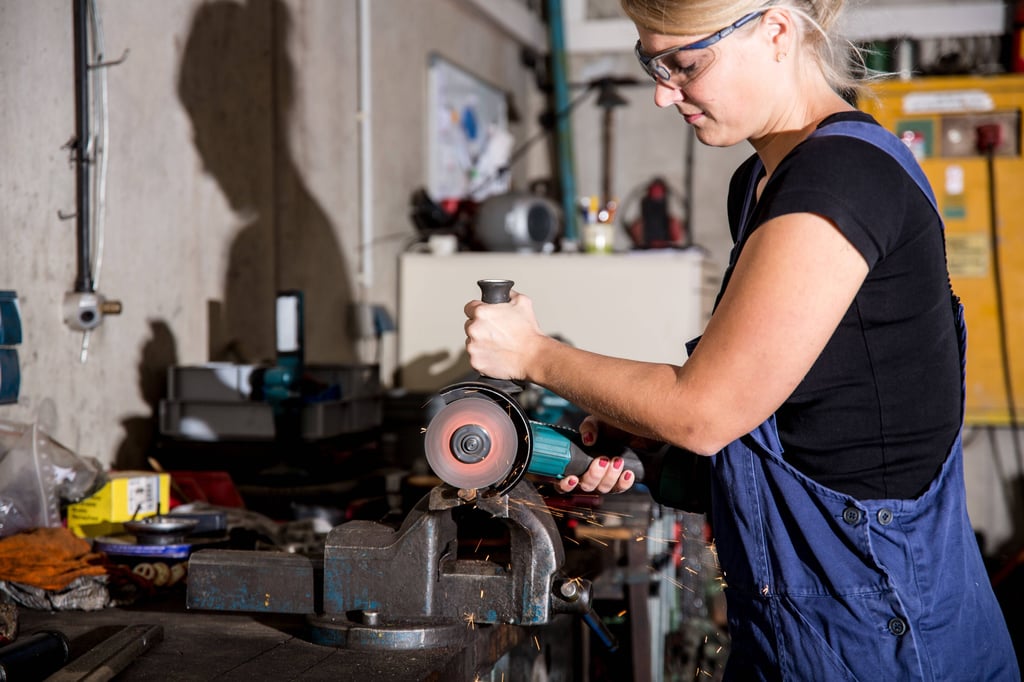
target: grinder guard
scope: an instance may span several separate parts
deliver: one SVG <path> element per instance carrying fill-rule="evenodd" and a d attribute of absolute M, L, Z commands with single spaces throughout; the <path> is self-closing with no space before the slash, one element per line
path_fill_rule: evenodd
<path fill-rule="evenodd" d="M 431 421 L 426 430 L 424 443 L 425 455 L 433 471 L 447 483 L 458 488 L 490 488 L 500 493 L 509 492 L 527 471 L 532 449 L 530 422 L 523 408 L 507 393 L 483 381 L 454 384 L 442 390 L 438 395 L 447 404 Z M 480 443 L 480 449 L 467 452 L 465 442 Z"/>

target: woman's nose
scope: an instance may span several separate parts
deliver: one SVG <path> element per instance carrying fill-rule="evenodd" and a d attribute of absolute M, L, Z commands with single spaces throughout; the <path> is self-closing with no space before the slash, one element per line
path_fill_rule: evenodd
<path fill-rule="evenodd" d="M 656 84 L 654 95 L 654 103 L 660 108 L 672 106 L 684 99 L 682 90 L 666 84 L 659 80 Z"/>

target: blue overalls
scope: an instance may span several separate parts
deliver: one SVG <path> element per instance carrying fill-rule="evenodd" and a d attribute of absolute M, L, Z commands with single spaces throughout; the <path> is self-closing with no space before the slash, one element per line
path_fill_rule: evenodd
<path fill-rule="evenodd" d="M 992 590 L 968 516 L 964 489 L 962 435 L 958 435 L 939 473 L 926 492 L 916 499 L 858 500 L 814 482 L 784 461 L 774 416 L 712 458 L 711 518 L 721 566 L 724 572 L 732 650 L 725 672 L 726 680 L 889 681 L 920 680 L 1020 680 L 1020 675 L 1008 631 Z M 896 158 L 935 205 L 927 180 L 911 153 L 897 138 L 878 125 L 841 120 L 819 129 L 814 135 L 847 134 L 876 145 Z M 962 307 L 954 301 L 960 340 L 961 367 L 963 371 L 966 336 Z M 754 174 L 740 226 L 745 225 L 758 172 Z"/>

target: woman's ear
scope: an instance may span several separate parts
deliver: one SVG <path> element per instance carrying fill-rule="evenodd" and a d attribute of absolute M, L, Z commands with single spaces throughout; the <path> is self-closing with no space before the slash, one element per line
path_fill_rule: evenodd
<path fill-rule="evenodd" d="M 761 24 L 764 34 L 771 44 L 770 46 L 774 53 L 784 55 L 790 52 L 792 47 L 795 33 L 795 26 L 791 14 L 780 8 L 769 8 L 762 17 Z"/>

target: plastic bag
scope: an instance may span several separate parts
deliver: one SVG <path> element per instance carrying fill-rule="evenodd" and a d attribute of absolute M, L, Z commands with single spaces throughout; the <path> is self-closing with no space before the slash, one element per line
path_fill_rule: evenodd
<path fill-rule="evenodd" d="M 61 503 L 81 500 L 98 490 L 107 480 L 97 460 L 78 456 L 51 438 L 36 425 L 0 420 L 0 538 L 34 528 L 61 526 Z"/>

